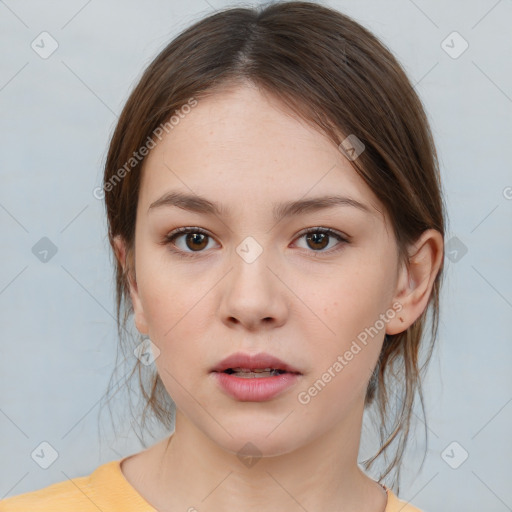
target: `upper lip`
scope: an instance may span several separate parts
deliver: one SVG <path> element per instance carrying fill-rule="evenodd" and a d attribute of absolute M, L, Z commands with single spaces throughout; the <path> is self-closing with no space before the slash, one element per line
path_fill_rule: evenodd
<path fill-rule="evenodd" d="M 268 353 L 249 354 L 247 353 L 238 352 L 232 354 L 221 361 L 210 371 L 215 372 L 222 372 L 230 368 L 263 369 L 267 368 L 283 370 L 292 373 L 300 373 L 300 371 L 292 366 L 284 362 L 278 358 Z"/>

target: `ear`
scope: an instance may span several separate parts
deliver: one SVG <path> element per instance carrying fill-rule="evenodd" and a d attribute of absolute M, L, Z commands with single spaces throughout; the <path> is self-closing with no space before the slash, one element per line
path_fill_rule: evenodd
<path fill-rule="evenodd" d="M 397 334 L 404 331 L 417 320 L 427 306 L 432 289 L 434 281 L 439 271 L 444 255 L 444 244 L 442 234 L 433 228 L 423 232 L 419 238 L 409 249 L 409 269 L 404 263 L 399 270 L 396 291 L 392 302 L 401 304 L 401 309 L 394 308 L 397 312 L 396 316 L 387 323 L 386 334 Z"/>
<path fill-rule="evenodd" d="M 135 274 L 135 269 L 134 262 L 131 257 L 127 259 L 126 245 L 124 240 L 120 235 L 114 236 L 114 244 L 116 257 L 123 268 L 128 279 L 130 295 L 134 311 L 134 320 L 136 328 L 141 334 L 148 335 L 148 326 L 139 294 Z"/>

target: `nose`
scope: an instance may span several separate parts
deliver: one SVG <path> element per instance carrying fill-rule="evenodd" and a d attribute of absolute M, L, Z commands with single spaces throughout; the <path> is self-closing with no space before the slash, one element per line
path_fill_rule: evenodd
<path fill-rule="evenodd" d="M 219 310 L 222 321 L 229 327 L 237 327 L 252 331 L 260 329 L 269 330 L 285 324 L 288 312 L 287 298 L 289 294 L 288 289 L 281 278 L 275 263 L 265 256 L 268 251 L 263 251 L 257 258 L 252 261 L 234 252 L 232 260 L 232 269 L 223 280 Z"/>

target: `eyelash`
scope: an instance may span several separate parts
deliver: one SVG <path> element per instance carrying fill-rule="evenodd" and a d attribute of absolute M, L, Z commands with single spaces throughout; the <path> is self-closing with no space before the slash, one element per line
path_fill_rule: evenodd
<path fill-rule="evenodd" d="M 177 255 L 177 256 L 186 258 L 191 257 L 195 257 L 205 251 L 190 252 L 177 249 L 173 243 L 176 238 L 184 234 L 193 233 L 203 234 L 211 238 L 213 238 L 208 232 L 201 228 L 197 227 L 183 227 L 175 230 L 168 234 L 164 239 L 163 244 L 169 246 L 169 250 Z M 339 233 L 329 228 L 315 227 L 302 231 L 297 238 L 301 238 L 310 233 L 319 233 L 326 234 L 335 238 L 341 243 L 327 251 L 320 250 L 316 251 L 311 250 L 307 252 L 323 254 L 332 254 L 342 249 L 344 244 L 350 243 L 350 241 Z"/>

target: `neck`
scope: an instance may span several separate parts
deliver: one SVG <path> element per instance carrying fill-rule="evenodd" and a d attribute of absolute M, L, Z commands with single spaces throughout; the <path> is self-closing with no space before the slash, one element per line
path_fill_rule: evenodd
<path fill-rule="evenodd" d="M 163 512 L 168 510 L 207 511 L 243 510 L 247 512 L 260 512 L 271 503 L 273 508 L 285 512 L 297 512 L 303 510 L 323 510 L 327 512 L 353 512 L 364 510 L 371 512 L 385 512 L 387 497 L 381 486 L 363 473 L 357 464 L 362 415 L 356 415 L 359 419 L 325 432 L 320 436 L 290 452 L 271 456 L 240 457 L 238 453 L 226 450 L 208 437 L 177 410 L 175 430 L 171 436 L 151 448 L 151 462 L 147 465 L 154 470 L 145 471 L 146 480 L 144 487 L 152 505 Z"/>

